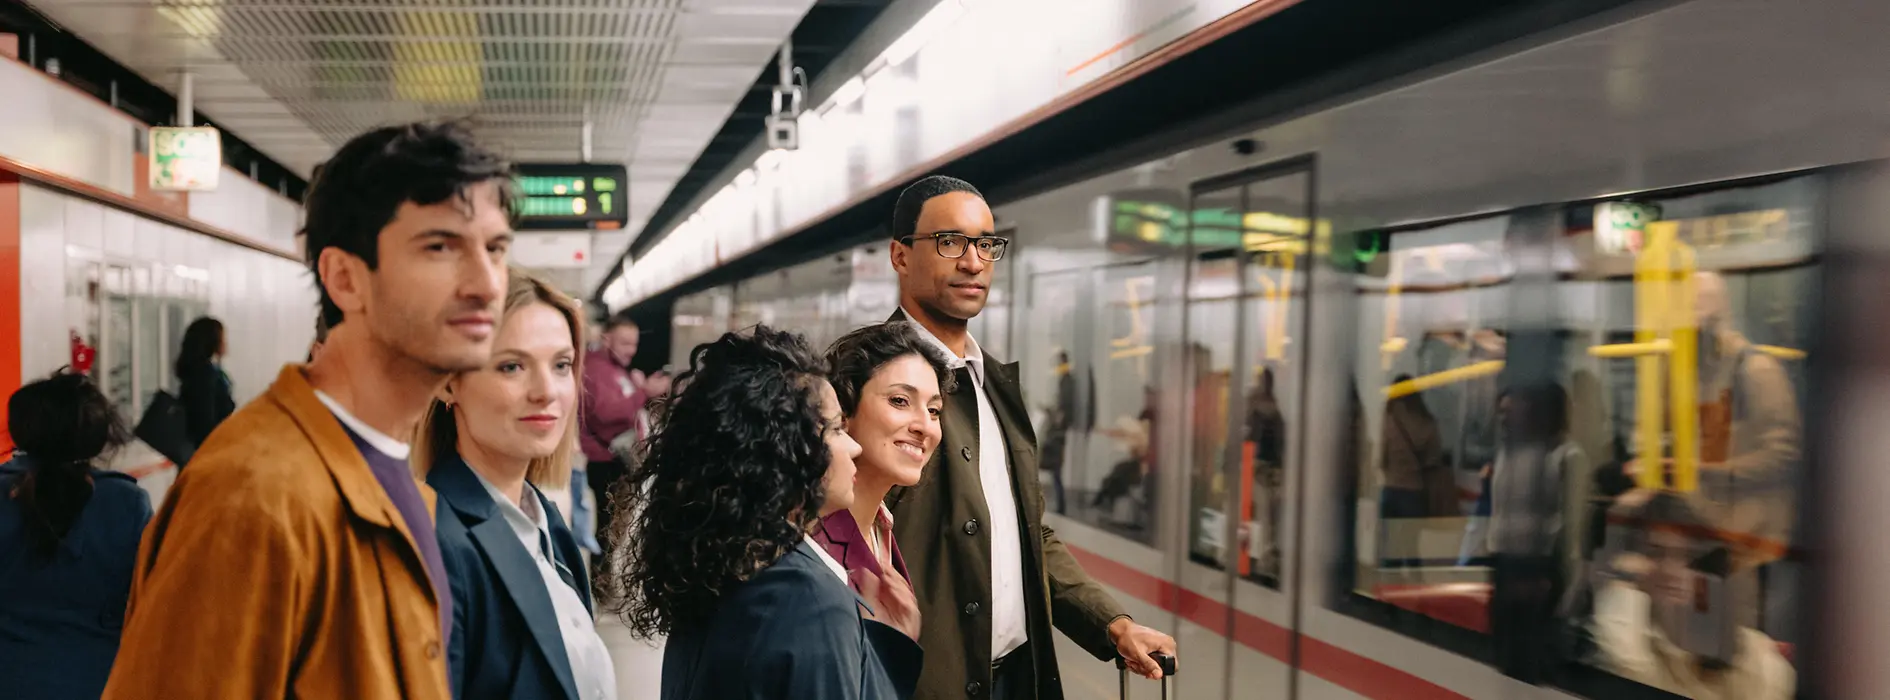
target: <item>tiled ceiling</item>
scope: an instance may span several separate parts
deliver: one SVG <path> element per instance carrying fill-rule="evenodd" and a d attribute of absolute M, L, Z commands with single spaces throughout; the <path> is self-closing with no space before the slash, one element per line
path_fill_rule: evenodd
<path fill-rule="evenodd" d="M 581 158 L 582 129 L 587 120 L 592 124 L 592 161 L 626 163 L 630 171 L 630 223 L 625 231 L 598 236 L 594 269 L 560 274 L 572 292 L 587 292 L 715 136 L 816 0 L 37 0 L 33 7 L 162 88 L 179 92 L 185 72 L 192 74 L 195 108 L 277 160 L 305 175 L 349 137 L 376 126 L 431 117 L 471 116 L 483 135 L 506 148 L 519 161 L 574 161 Z"/>

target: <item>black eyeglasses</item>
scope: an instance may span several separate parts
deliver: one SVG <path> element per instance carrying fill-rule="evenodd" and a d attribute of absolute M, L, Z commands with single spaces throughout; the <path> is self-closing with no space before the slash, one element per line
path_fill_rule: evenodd
<path fill-rule="evenodd" d="M 1004 237 L 992 236 L 969 237 L 959 233 L 949 232 L 905 236 L 898 239 L 902 244 L 910 245 L 917 239 L 934 239 L 937 252 L 941 257 L 949 259 L 958 259 L 963 257 L 968 246 L 977 248 L 979 258 L 986 261 L 995 262 L 1001 259 L 1006 251 L 1010 240 Z"/>

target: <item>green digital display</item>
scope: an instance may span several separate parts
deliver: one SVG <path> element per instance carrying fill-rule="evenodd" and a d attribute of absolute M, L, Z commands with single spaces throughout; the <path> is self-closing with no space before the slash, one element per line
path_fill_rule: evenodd
<path fill-rule="evenodd" d="M 628 178 L 625 166 L 586 163 L 566 164 L 519 164 L 516 182 L 518 195 L 517 208 L 520 229 L 619 228 L 627 221 L 627 204 L 621 190 Z"/>

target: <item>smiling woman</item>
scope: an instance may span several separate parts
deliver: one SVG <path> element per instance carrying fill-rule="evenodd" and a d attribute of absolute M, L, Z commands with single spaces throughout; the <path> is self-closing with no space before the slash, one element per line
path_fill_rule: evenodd
<path fill-rule="evenodd" d="M 448 659 L 454 687 L 464 696 L 613 698 L 616 682 L 608 653 L 592 624 L 590 593 L 578 548 L 560 513 L 538 488 L 562 486 L 570 476 L 569 456 L 575 451 L 582 324 L 574 301 L 524 272 L 513 270 L 490 359 L 482 367 L 453 376 L 433 403 L 416 436 L 412 461 L 440 496 L 438 535 L 456 605 Z"/>
<path fill-rule="evenodd" d="M 952 389 L 953 375 L 942 352 L 922 338 L 909 322 L 892 322 L 860 328 L 836 340 L 826 353 L 838 402 L 846 417 L 846 432 L 863 448 L 856 461 L 855 497 L 853 506 L 822 518 L 814 535 L 816 541 L 847 569 L 882 575 L 889 570 L 910 579 L 892 532 L 892 517 L 882 502 L 893 487 L 916 485 L 941 438 L 940 418 L 945 395 Z M 850 581 L 859 590 L 861 580 Z"/>

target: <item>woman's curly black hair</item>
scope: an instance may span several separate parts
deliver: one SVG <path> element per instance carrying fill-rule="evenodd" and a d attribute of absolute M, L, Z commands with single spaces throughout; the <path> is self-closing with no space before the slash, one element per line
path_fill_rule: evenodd
<path fill-rule="evenodd" d="M 690 352 L 690 366 L 677 378 L 638 465 L 612 491 L 611 558 L 598 570 L 597 583 L 607 606 L 640 638 L 655 639 L 705 623 L 721 597 L 799 544 L 818 516 L 825 499 L 823 480 L 832 457 L 825 441 L 826 421 L 821 414 L 820 387 L 828 377 L 825 363 L 799 335 L 756 325 L 749 333 L 731 332 Z"/>

